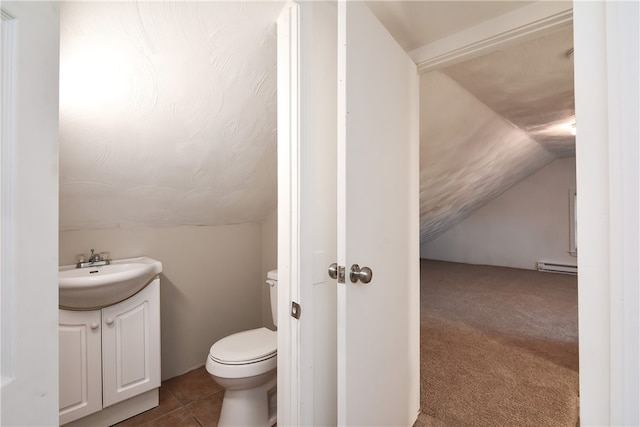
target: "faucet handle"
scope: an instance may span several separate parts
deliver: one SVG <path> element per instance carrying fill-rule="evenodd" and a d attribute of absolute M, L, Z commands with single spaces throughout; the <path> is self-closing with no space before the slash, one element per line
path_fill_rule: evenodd
<path fill-rule="evenodd" d="M 101 260 L 100 254 L 96 253 L 95 253 L 94 249 L 91 249 L 91 254 L 88 261 L 91 262 L 96 262 Z"/>

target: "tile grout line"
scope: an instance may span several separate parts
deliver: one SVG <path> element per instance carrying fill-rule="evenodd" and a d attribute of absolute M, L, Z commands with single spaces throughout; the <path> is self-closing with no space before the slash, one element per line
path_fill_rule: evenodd
<path fill-rule="evenodd" d="M 191 417 L 196 423 L 198 425 L 202 427 L 204 427 L 204 425 L 192 412 L 189 408 L 185 406 L 185 410 L 186 409 L 188 413 Z"/>
<path fill-rule="evenodd" d="M 162 382 L 160 388 L 164 397 L 163 401 L 176 403 L 171 405 L 173 409 L 157 414 L 143 422 L 141 418 L 139 422 L 135 420 L 143 414 L 136 415 L 125 421 L 132 426 L 153 426 L 163 424 L 165 418 L 174 414 L 178 411 L 185 410 L 181 415 L 186 417 L 184 421 L 199 427 L 204 427 L 216 425 L 208 422 L 208 417 L 202 418 L 203 414 L 200 414 L 200 410 L 196 404 L 200 401 L 200 407 L 206 399 L 221 400 L 224 393 L 224 389 L 200 389 L 202 385 L 201 376 L 197 373 L 191 371 L 190 377 L 185 380 L 172 381 L 173 378 Z M 186 377 L 188 373 L 174 378 Z M 195 389 L 191 385 L 190 381 L 194 381 Z M 201 395 L 202 391 L 207 394 Z M 185 394 L 189 389 L 191 392 Z M 204 370 L 201 371 L 206 374 Z"/>
<path fill-rule="evenodd" d="M 200 401 L 205 400 L 215 395 L 222 393 L 224 393 L 224 390 L 220 390 L 206 395 L 201 397 L 196 400 L 191 402 L 187 405 L 183 405 L 187 411 L 198 424 L 199 425 L 203 427 L 206 425 L 198 419 L 196 415 L 192 412 L 189 406 L 194 404 Z"/>
<path fill-rule="evenodd" d="M 176 395 L 170 387 L 167 387 L 167 389 L 175 399 L 179 402 L 180 406 L 173 411 L 171 411 L 165 415 L 167 415 L 180 409 L 184 409 L 189 416 L 197 425 L 202 427 L 203 426 L 188 407 L 188 405 L 196 401 L 185 403 L 180 399 Z"/>

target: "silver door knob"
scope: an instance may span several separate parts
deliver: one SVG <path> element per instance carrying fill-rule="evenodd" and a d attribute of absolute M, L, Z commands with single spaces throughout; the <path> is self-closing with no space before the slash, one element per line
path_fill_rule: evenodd
<path fill-rule="evenodd" d="M 329 267 L 328 269 L 328 273 L 331 279 L 337 279 L 338 275 L 338 264 L 336 263 L 332 263 Z"/>
<path fill-rule="evenodd" d="M 373 276 L 372 270 L 368 267 L 364 267 L 360 268 L 359 264 L 355 264 L 351 266 L 350 275 L 350 279 L 352 283 L 356 283 L 360 281 L 365 284 L 369 283 L 372 279 L 372 274 Z"/>

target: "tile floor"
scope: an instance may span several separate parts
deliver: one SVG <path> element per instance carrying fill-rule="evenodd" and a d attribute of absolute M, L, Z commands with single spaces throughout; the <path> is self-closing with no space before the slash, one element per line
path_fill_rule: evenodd
<path fill-rule="evenodd" d="M 143 426 L 148 427 L 216 427 L 218 421 L 224 392 L 222 388 L 214 382 L 204 368 L 202 367 L 163 382 L 159 392 L 159 406 L 115 425 L 119 427 Z"/>

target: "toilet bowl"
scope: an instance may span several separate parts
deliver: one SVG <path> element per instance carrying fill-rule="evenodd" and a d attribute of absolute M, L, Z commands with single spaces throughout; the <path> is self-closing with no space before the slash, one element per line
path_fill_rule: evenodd
<path fill-rule="evenodd" d="M 262 327 L 236 333 L 223 338 L 212 345 L 206 363 L 206 370 L 218 384 L 225 389 L 218 426 L 271 426 L 276 423 L 275 392 L 277 373 L 277 332 Z M 274 324 L 277 324 L 276 313 L 277 272 L 272 270 L 268 275 L 267 283 L 271 288 L 271 307 Z"/>

